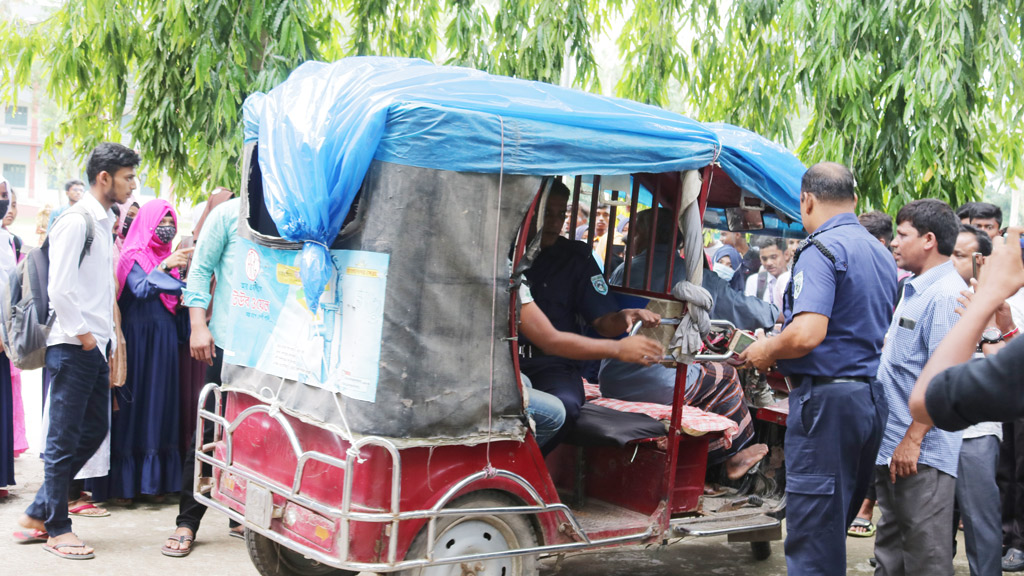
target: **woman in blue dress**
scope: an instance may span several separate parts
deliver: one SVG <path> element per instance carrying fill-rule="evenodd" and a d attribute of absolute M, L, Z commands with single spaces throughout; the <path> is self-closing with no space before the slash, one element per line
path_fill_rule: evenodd
<path fill-rule="evenodd" d="M 117 269 L 119 292 L 118 297 L 127 352 L 127 378 L 124 386 L 115 390 L 117 409 L 112 418 L 109 495 L 122 501 L 129 500 L 141 494 L 158 495 L 177 491 L 181 484 L 179 381 L 178 333 L 175 315 L 179 296 L 184 285 L 177 270 L 186 264 L 191 249 L 172 251 L 171 244 L 177 230 L 176 212 L 168 201 L 156 199 L 141 207 L 125 239 Z"/>

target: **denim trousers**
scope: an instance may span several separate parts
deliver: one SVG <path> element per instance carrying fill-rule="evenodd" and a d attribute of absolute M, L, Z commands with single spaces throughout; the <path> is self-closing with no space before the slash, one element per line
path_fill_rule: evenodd
<path fill-rule="evenodd" d="M 533 388 L 531 380 L 525 374 L 521 374 L 521 378 L 525 387 L 529 388 L 529 398 L 527 412 L 536 424 L 535 438 L 537 443 L 542 449 L 558 432 L 564 424 L 566 416 L 566 412 L 561 400 L 553 395 Z"/>
<path fill-rule="evenodd" d="M 109 427 L 108 414 L 110 399 L 108 362 L 98 347 L 85 352 L 80 345 L 61 344 L 48 347 L 46 353 L 46 367 L 51 376 L 50 397 L 50 420 L 46 438 L 44 462 L 44 480 L 33 502 L 25 511 L 28 516 L 44 522 L 46 530 L 52 538 L 72 531 L 71 521 L 68 515 L 68 491 L 70 482 L 103 442 Z"/>

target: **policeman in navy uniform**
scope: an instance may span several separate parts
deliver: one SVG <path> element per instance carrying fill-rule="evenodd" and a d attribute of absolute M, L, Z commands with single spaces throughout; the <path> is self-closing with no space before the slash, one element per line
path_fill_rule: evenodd
<path fill-rule="evenodd" d="M 854 176 L 842 165 L 825 162 L 813 166 L 803 175 L 800 200 L 803 225 L 810 234 L 798 250 L 784 301 L 785 326 L 778 336 L 758 339 L 740 357 L 762 370 L 776 362 L 780 371 L 790 377 L 794 387 L 790 396 L 785 445 L 787 509 L 787 535 L 785 547 L 789 575 L 846 574 L 846 533 L 862 502 L 871 479 L 888 412 L 884 394 L 876 378 L 883 342 L 893 311 L 897 285 L 896 266 L 890 253 L 860 225 L 854 212 L 856 205 Z"/>
<path fill-rule="evenodd" d="M 588 324 L 603 337 L 616 337 L 625 333 L 637 320 L 657 325 L 661 316 L 647 310 L 629 309 L 621 310 L 609 290 L 601 271 L 586 243 L 569 240 L 560 236 L 569 194 L 568 187 L 557 181 L 552 184 L 544 210 L 540 253 L 525 274 L 535 302 L 558 331 L 581 334 Z M 520 369 L 532 381 L 533 387 L 557 396 L 566 409 L 565 425 L 542 449 L 546 453 L 553 449 L 572 429 L 585 399 L 580 362 L 546 354 L 520 334 Z M 655 363 L 658 358 L 650 357 L 645 365 Z"/>

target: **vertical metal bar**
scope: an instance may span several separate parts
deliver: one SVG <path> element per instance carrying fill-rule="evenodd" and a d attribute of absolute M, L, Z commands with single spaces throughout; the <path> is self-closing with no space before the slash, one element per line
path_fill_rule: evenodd
<path fill-rule="evenodd" d="M 665 484 L 667 488 L 668 506 L 669 515 L 675 508 L 675 487 L 679 453 L 679 442 L 683 409 L 685 401 L 686 378 L 688 370 L 688 365 L 684 363 L 678 363 L 675 368 L 676 372 L 675 379 L 674 399 L 672 408 L 671 423 L 667 434 L 668 448 L 666 456 L 665 477 Z"/>
<path fill-rule="evenodd" d="M 630 204 L 630 224 L 629 222 L 630 232 L 626 241 L 624 279 L 623 282 L 623 287 L 631 287 L 630 280 L 632 250 L 633 240 L 636 234 L 636 226 L 638 207 L 638 201 L 640 186 L 639 180 L 633 176 Z"/>
<path fill-rule="evenodd" d="M 682 209 L 681 203 L 683 195 L 682 192 L 682 183 L 683 185 L 682 173 L 677 173 L 679 176 L 679 188 L 676 195 L 675 202 L 674 219 L 672 228 L 673 232 L 668 258 L 667 273 L 665 280 L 664 293 L 670 293 L 673 284 L 674 274 L 674 267 L 675 257 L 678 252 L 678 239 L 680 216 Z M 685 254 L 685 258 L 689 258 L 691 254 Z"/>
<path fill-rule="evenodd" d="M 609 214 L 608 228 L 606 232 L 606 236 L 604 262 L 604 274 L 606 279 L 609 278 L 612 272 L 611 267 L 611 256 L 613 252 L 616 225 L 617 207 L 614 202 L 618 200 L 618 191 L 613 190 L 611 198 L 613 202 L 610 207 Z"/>
<path fill-rule="evenodd" d="M 571 200 L 571 214 L 570 227 L 568 231 L 569 236 L 569 240 L 575 240 L 575 231 L 578 226 L 578 220 L 577 220 L 579 205 L 579 195 L 581 188 L 582 180 L 582 176 L 576 176 L 574 180 L 573 194 Z"/>
<path fill-rule="evenodd" d="M 660 178 L 658 178 L 652 196 L 652 214 L 646 262 L 644 285 L 643 289 L 647 291 L 651 290 L 650 286 L 652 278 L 655 246 L 656 234 L 658 227 L 658 216 L 659 194 L 661 186 Z"/>
<path fill-rule="evenodd" d="M 588 237 L 587 242 L 589 247 L 593 250 L 594 236 L 595 232 L 599 193 L 600 180 L 600 176 L 594 175 L 592 185 L 591 200 L 590 215 L 588 225 Z"/>

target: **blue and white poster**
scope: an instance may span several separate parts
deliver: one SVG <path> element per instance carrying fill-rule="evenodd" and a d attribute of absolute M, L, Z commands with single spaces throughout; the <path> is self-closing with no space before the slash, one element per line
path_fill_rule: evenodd
<path fill-rule="evenodd" d="M 300 251 L 270 249 L 243 239 L 237 247 L 241 252 L 238 259 L 245 266 L 235 271 L 229 317 L 232 333 L 231 350 L 225 352 L 225 361 L 332 391 L 355 399 L 374 402 L 378 380 L 385 293 L 389 255 L 364 251 L 332 250 L 333 275 L 321 298 L 319 311 L 315 315 L 308 310 L 299 274 Z"/>

